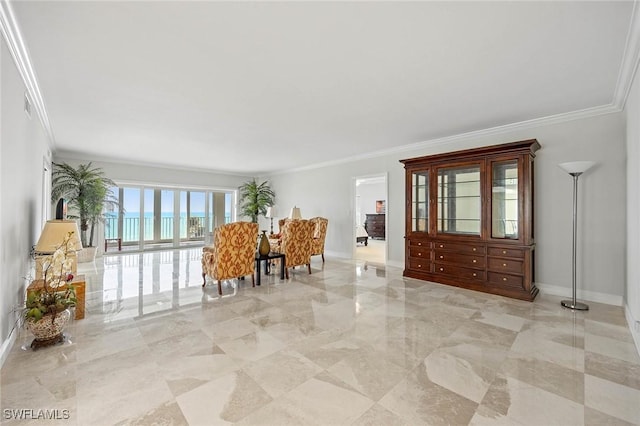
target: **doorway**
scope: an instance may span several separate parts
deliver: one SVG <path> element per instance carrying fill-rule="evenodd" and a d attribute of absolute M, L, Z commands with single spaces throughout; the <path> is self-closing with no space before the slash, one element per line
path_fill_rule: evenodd
<path fill-rule="evenodd" d="M 386 219 L 387 203 L 387 173 L 377 174 L 378 175 L 359 176 L 354 179 L 354 226 L 355 232 L 353 240 L 353 258 L 373 263 L 385 264 L 387 260 L 387 239 L 386 235 L 387 223 Z"/>

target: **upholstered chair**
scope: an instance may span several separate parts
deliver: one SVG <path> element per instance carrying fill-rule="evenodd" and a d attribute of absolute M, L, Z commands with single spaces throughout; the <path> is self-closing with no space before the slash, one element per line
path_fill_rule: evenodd
<path fill-rule="evenodd" d="M 286 278 L 289 279 L 289 268 L 300 265 L 306 265 L 308 269 L 309 274 L 311 274 L 310 260 L 312 251 L 312 244 L 314 229 L 314 224 L 308 220 L 287 220 L 283 228 L 280 248 L 280 252 L 285 254 L 285 270 Z"/>
<path fill-rule="evenodd" d="M 272 253 L 273 252 L 279 252 L 280 250 L 280 246 L 283 228 L 284 228 L 284 224 L 289 220 L 291 219 L 287 218 L 283 218 L 278 220 L 279 230 L 278 234 L 273 234 L 269 236 L 269 241 Z"/>
<path fill-rule="evenodd" d="M 324 247 L 328 224 L 328 219 L 321 217 L 315 217 L 309 220 L 314 224 L 314 233 L 312 243 L 312 256 L 317 255 L 321 255 L 323 264 L 325 260 L 324 255 Z"/>
<path fill-rule="evenodd" d="M 255 288 L 255 256 L 258 234 L 258 224 L 247 222 L 234 222 L 217 227 L 214 231 L 213 246 L 203 248 L 202 266 L 203 270 L 203 287 L 206 285 L 206 275 L 217 281 L 219 296 L 222 292 L 221 281 L 251 275 L 253 285 Z"/>

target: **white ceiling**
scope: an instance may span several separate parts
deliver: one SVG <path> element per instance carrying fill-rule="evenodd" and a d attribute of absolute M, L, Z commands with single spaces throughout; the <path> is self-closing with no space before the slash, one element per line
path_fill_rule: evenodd
<path fill-rule="evenodd" d="M 615 105 L 617 93 L 626 93 L 621 76 L 634 4 L 628 1 L 582 2 L 211 2 L 159 1 L 105 2 L 13 1 L 12 7 L 30 55 L 51 124 L 55 153 L 95 160 L 111 160 L 179 167 L 191 167 L 254 175 L 336 161 L 464 133 L 577 111 Z"/>

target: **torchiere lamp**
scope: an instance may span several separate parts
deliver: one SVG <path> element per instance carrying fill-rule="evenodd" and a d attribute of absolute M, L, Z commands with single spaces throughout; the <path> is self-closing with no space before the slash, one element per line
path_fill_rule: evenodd
<path fill-rule="evenodd" d="M 576 284 L 577 278 L 576 274 L 577 262 L 577 217 L 578 185 L 578 177 L 596 164 L 595 162 L 589 161 L 579 161 L 575 162 L 568 162 L 557 165 L 573 177 L 573 233 L 572 256 L 572 300 L 562 300 L 561 305 L 567 308 L 577 310 L 587 310 L 590 308 L 587 304 L 576 301 L 577 286 Z"/>

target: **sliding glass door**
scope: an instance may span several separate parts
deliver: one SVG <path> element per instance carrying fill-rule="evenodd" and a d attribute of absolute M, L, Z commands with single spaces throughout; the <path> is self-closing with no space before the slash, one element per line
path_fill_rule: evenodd
<path fill-rule="evenodd" d="M 159 248 L 179 247 L 193 245 L 209 244 L 214 227 L 231 221 L 235 214 L 234 207 L 235 191 L 176 189 L 149 187 L 121 186 L 112 189 L 118 201 L 118 208 L 105 213 L 105 239 L 121 239 L 124 249 L 137 250 Z"/>

